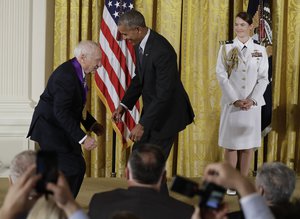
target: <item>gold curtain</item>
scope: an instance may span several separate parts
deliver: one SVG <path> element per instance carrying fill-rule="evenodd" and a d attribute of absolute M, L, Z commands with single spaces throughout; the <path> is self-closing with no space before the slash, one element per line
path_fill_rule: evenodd
<path fill-rule="evenodd" d="M 220 109 L 220 100 L 221 92 L 215 74 L 215 66 L 220 40 L 226 40 L 233 36 L 233 30 L 234 16 L 240 11 L 247 10 L 248 0 L 135 0 L 135 8 L 144 14 L 147 25 L 163 35 L 171 42 L 177 53 L 181 78 L 192 103 L 196 115 L 195 122 L 179 134 L 177 142 L 171 153 L 167 164 L 168 176 L 175 172 L 190 177 L 201 176 L 204 167 L 209 163 L 223 160 L 223 152 L 217 144 Z M 299 109 L 298 102 L 299 98 L 300 32 L 300 0 L 272 0 L 273 37 L 273 107 L 272 130 L 268 137 L 267 156 L 268 161 L 281 161 L 300 171 L 299 154 L 300 150 Z M 72 52 L 78 41 L 88 39 L 99 42 L 99 32 L 104 0 L 55 0 L 54 51 L 54 68 L 73 56 Z M 116 175 L 120 177 L 124 175 L 124 170 L 130 149 L 123 150 L 121 139 L 117 136 L 116 141 L 115 162 L 112 162 L 113 154 L 112 150 L 113 136 L 112 125 L 109 114 L 98 97 L 93 77 L 89 79 L 90 90 L 87 104 L 91 112 L 106 128 L 105 135 L 97 138 L 99 147 L 90 152 L 84 151 L 87 167 L 87 176 L 96 177 L 110 176 L 114 167 Z M 263 146 L 259 150 L 259 166 L 262 162 Z"/>

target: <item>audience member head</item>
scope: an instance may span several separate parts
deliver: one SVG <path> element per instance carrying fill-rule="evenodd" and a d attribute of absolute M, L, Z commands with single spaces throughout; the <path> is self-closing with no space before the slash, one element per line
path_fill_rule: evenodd
<path fill-rule="evenodd" d="M 1 207 L 0 212 L 0 218 L 10 219 L 14 219 L 21 216 L 26 216 L 27 214 L 28 208 L 28 204 L 31 200 L 30 201 L 28 197 L 29 197 L 37 182 L 41 177 L 41 175 L 35 175 L 35 171 L 36 171 L 35 165 L 30 165 L 25 171 L 19 178 L 15 183 L 10 186 L 8 191 L 4 199 L 3 204 Z"/>
<path fill-rule="evenodd" d="M 32 150 L 26 150 L 16 155 L 11 162 L 9 179 L 11 186 L 12 186 L 18 182 L 18 181 L 32 165 L 35 165 L 36 161 L 36 152 Z M 29 211 L 35 203 L 39 196 L 38 193 L 37 195 L 35 191 L 32 187 L 32 191 L 29 194 L 26 201 L 22 212 L 19 213 L 18 218 L 26 218 L 27 215 Z"/>
<path fill-rule="evenodd" d="M 258 171 L 256 178 L 256 186 L 259 193 L 264 196 L 269 205 L 274 205 L 282 203 L 289 202 L 289 201 L 294 190 L 296 181 L 295 172 L 282 163 L 278 162 L 274 162 L 272 163 L 264 163 Z"/>
<path fill-rule="evenodd" d="M 101 65 L 101 58 L 102 58 L 99 44 L 93 41 L 87 40 L 85 41 L 81 41 L 74 50 L 74 54 L 81 66 L 85 73 L 89 73 L 97 70 Z"/>
<path fill-rule="evenodd" d="M 48 196 L 47 200 L 44 195 L 41 197 L 40 197 L 31 210 L 28 215 L 27 219 L 67 219 L 67 217 L 63 210 L 57 206 L 56 202 L 55 202 L 51 196 Z"/>
<path fill-rule="evenodd" d="M 26 150 L 16 155 L 11 162 L 9 179 L 10 179 L 11 184 L 14 184 L 18 178 L 24 174 L 24 173 L 28 168 L 30 166 L 36 163 L 36 152 L 32 150 Z"/>
<path fill-rule="evenodd" d="M 11 185 L 4 199 L 3 204 L 0 209 L 0 218 L 13 219 L 17 218 L 36 218 L 40 219 L 44 218 L 63 219 L 70 217 L 76 212 L 81 210 L 80 206 L 74 199 L 64 175 L 60 173 L 56 184 L 52 183 L 47 183 L 47 190 L 51 191 L 53 195 L 49 195 L 47 200 L 45 197 L 38 198 L 34 203 L 34 207 L 30 209 L 30 215 L 27 217 L 27 213 L 29 210 L 28 203 L 33 201 L 28 198 L 30 194 L 35 187 L 38 181 L 42 177 L 41 174 L 36 174 L 36 165 L 30 165 L 15 183 Z"/>
<path fill-rule="evenodd" d="M 163 153 L 159 147 L 155 145 L 149 144 L 144 144 L 139 146 L 136 150 L 132 151 L 127 166 L 127 177 L 130 182 L 135 182 L 135 184 L 146 185 L 151 186 L 151 185 L 159 188 L 165 173 L 165 159 Z"/>

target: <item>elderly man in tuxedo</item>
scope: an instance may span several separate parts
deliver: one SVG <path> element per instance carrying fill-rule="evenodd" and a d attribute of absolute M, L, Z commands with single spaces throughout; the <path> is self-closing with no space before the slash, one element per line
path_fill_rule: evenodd
<path fill-rule="evenodd" d="M 86 131 L 93 131 L 99 136 L 103 131 L 103 127 L 94 119 L 90 113 L 84 110 L 88 89 L 85 81 L 86 75 L 98 69 L 101 65 L 101 51 L 99 45 L 92 41 L 81 41 L 75 49 L 74 52 L 75 57 L 60 65 L 49 78 L 47 85 L 39 100 L 34 112 L 28 135 L 33 140 L 39 143 L 41 150 L 49 150 L 56 151 L 58 155 L 58 164 L 60 169 L 65 175 L 71 188 L 72 194 L 76 197 L 82 183 L 85 172 L 85 162 L 82 155 L 81 144 L 88 150 L 91 150 L 97 146 L 95 139 L 88 135 L 81 129 L 80 124 L 83 125 Z"/>

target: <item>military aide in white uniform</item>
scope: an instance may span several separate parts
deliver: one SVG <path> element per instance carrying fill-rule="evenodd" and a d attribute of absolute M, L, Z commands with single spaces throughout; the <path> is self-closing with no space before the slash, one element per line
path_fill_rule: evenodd
<path fill-rule="evenodd" d="M 220 48 L 218 56 L 216 70 L 217 78 L 220 84 L 222 91 L 221 107 L 222 107 L 219 132 L 219 145 L 225 149 L 225 159 L 232 164 L 232 166 L 236 167 L 238 155 L 243 157 L 240 157 L 241 174 L 248 175 L 253 152 L 253 148 L 259 147 L 261 143 L 261 106 L 265 104 L 263 96 L 265 90 L 268 84 L 268 59 L 265 47 L 260 45 L 250 37 L 250 31 L 253 27 L 252 23 L 252 19 L 246 12 L 241 12 L 236 16 L 235 29 L 237 37 L 232 41 L 223 42 Z"/>

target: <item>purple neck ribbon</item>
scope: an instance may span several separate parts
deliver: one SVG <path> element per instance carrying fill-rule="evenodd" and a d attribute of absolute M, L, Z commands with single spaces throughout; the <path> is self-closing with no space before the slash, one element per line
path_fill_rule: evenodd
<path fill-rule="evenodd" d="M 74 57 L 71 61 L 72 64 L 75 69 L 77 76 L 81 83 L 83 90 L 83 104 L 87 103 L 86 102 L 86 100 L 88 89 L 88 87 L 86 81 L 86 77 L 83 77 L 83 72 L 81 66 L 76 57 Z"/>

